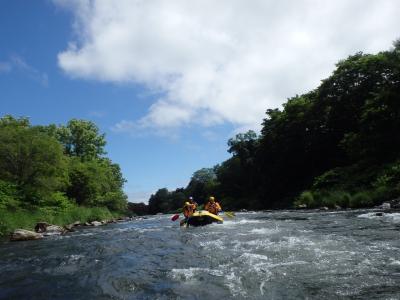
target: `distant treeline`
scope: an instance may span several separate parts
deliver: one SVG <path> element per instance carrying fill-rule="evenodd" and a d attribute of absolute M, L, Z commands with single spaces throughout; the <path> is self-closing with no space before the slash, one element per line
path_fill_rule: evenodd
<path fill-rule="evenodd" d="M 106 143 L 104 134 L 100 134 L 96 125 L 89 121 L 73 119 L 69 121 L 67 125 L 32 126 L 27 117 L 16 118 L 10 115 L 6 115 L 0 119 L 0 234 L 12 229 L 27 220 L 17 220 L 15 216 L 22 218 L 39 218 L 29 222 L 61 220 L 61 215 L 72 214 L 68 220 L 87 218 L 96 219 L 110 217 L 112 212 L 126 212 L 127 204 L 127 198 L 122 189 L 125 180 L 122 176 L 120 167 L 105 156 L 104 147 Z M 86 209 L 79 210 L 80 206 Z"/>
<path fill-rule="evenodd" d="M 400 196 L 400 42 L 396 41 L 392 49 L 375 55 L 359 53 L 337 63 L 336 68 L 330 77 L 322 81 L 319 87 L 305 94 L 292 97 L 283 105 L 283 109 L 267 109 L 260 136 L 251 131 L 239 135 L 228 141 L 228 150 L 233 156 L 215 167 L 195 172 L 187 187 L 173 191 L 161 189 L 151 196 L 148 207 L 141 206 L 151 213 L 173 211 L 181 207 L 184 200 L 189 196 L 193 196 L 198 202 L 202 202 L 210 195 L 215 195 L 222 203 L 224 209 L 253 209 L 286 208 L 304 204 L 311 208 L 320 206 L 335 207 L 369 207 Z"/>

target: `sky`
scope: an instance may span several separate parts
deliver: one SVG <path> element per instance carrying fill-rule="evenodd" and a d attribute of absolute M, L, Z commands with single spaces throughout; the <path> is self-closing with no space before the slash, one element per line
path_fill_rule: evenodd
<path fill-rule="evenodd" d="M 64 124 L 73 118 L 92 120 L 106 135 L 108 156 L 121 167 L 127 182 L 125 189 L 130 202 L 147 201 L 151 193 L 162 187 L 173 189 L 186 186 L 193 172 L 204 167 L 211 167 L 228 158 L 227 140 L 236 134 L 250 129 L 258 131 L 267 109 L 280 107 L 288 98 L 312 90 L 334 70 L 335 63 L 358 51 L 373 53 L 390 49 L 392 42 L 400 37 L 400 2 L 396 0 L 338 0 L 334 1 L 312 0 L 218 0 L 40 0 L 36 1 L 4 0 L 0 2 L 0 115 L 29 116 L 32 124 Z"/>

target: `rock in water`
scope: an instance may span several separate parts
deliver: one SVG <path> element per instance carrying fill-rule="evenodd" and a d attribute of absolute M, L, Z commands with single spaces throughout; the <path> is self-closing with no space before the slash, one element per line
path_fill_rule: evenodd
<path fill-rule="evenodd" d="M 102 223 L 97 221 L 93 221 L 91 222 L 92 226 L 98 226 L 102 225 Z"/>
<path fill-rule="evenodd" d="M 70 232 L 74 232 L 75 231 L 73 227 L 74 227 L 74 224 L 67 224 L 69 225 L 65 225 L 64 228 L 65 229 Z"/>
<path fill-rule="evenodd" d="M 66 231 L 63 227 L 56 225 L 50 225 L 48 226 L 47 227 L 45 233 L 44 231 L 44 236 L 57 235 L 61 235 L 65 233 Z"/>
<path fill-rule="evenodd" d="M 41 233 L 46 231 L 46 229 L 50 224 L 46 222 L 38 222 L 35 227 L 35 231 L 38 233 Z"/>
<path fill-rule="evenodd" d="M 12 234 L 10 238 L 11 241 L 22 241 L 33 240 L 42 239 L 43 237 L 43 235 L 42 234 L 27 230 L 21 229 L 16 229 Z"/>

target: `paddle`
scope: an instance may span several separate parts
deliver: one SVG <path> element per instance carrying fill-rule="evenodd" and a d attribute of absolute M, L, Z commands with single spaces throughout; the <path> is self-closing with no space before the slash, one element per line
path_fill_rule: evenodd
<path fill-rule="evenodd" d="M 228 217 L 229 218 L 234 218 L 235 217 L 235 213 L 233 212 L 224 212 L 224 215 Z"/>
<path fill-rule="evenodd" d="M 175 221 L 179 218 L 179 214 L 174 214 L 176 215 L 172 216 L 171 221 Z"/>

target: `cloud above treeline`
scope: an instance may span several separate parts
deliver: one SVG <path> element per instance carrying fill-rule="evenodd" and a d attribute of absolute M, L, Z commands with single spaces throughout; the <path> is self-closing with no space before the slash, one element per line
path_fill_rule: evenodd
<path fill-rule="evenodd" d="M 72 77 L 110 82 L 143 84 L 146 88 L 161 95 L 158 100 L 150 105 L 147 115 L 138 120 L 124 120 L 114 128 L 121 131 L 148 128 L 163 129 L 195 124 L 207 126 L 228 122 L 240 128 L 258 128 L 267 108 L 276 108 L 288 98 L 315 88 L 321 80 L 329 75 L 337 61 L 358 51 L 376 52 L 390 48 L 392 42 L 400 36 L 400 5 L 398 0 L 340 0 L 332 1 L 310 0 L 256 0 L 250 1 L 240 0 L 120 0 L 116 1 L 98 0 L 85 1 L 55 0 L 56 4 L 71 10 L 75 17 L 73 28 L 76 37 L 70 41 L 69 47 L 59 54 L 58 61 L 61 68 Z"/>

